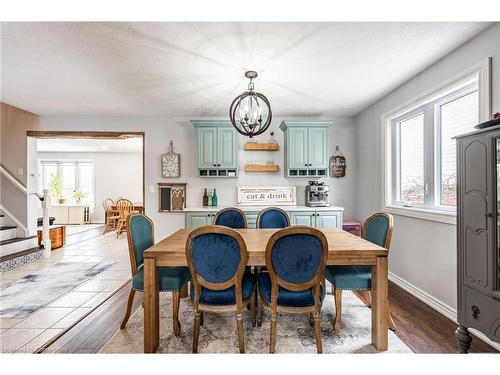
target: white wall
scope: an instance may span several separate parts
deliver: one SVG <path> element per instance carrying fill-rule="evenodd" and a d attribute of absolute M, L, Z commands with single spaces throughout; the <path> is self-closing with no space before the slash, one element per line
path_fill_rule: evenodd
<path fill-rule="evenodd" d="M 294 185 L 298 187 L 297 192 L 299 203 L 304 203 L 307 178 L 285 178 L 283 174 L 283 148 L 278 152 L 267 154 L 280 164 L 282 171 L 277 174 L 245 174 L 243 168 L 247 161 L 259 158 L 266 159 L 265 153 L 249 152 L 242 149 L 245 139 L 240 136 L 239 158 L 240 178 L 196 178 L 195 139 L 195 129 L 188 118 L 148 117 L 101 117 L 79 116 L 41 116 L 39 130 L 48 130 L 141 131 L 145 131 L 145 171 L 146 193 L 145 201 L 146 213 L 154 219 L 157 240 L 184 226 L 184 213 L 157 213 L 157 182 L 170 181 L 161 177 L 160 159 L 162 154 L 168 151 L 169 140 L 174 140 L 174 150 L 181 154 L 181 178 L 175 180 L 187 183 L 187 206 L 201 206 L 203 189 L 213 187 L 217 189 L 220 205 L 232 205 L 236 203 L 236 186 L 241 185 Z M 330 155 L 337 143 L 346 157 L 348 165 L 347 176 L 341 179 L 326 179 L 332 188 L 331 202 L 336 205 L 346 207 L 345 218 L 351 218 L 354 213 L 354 180 L 355 160 L 353 119 L 333 119 L 333 125 L 330 134 Z M 273 120 L 270 130 L 275 130 L 276 138 L 280 145 L 283 146 L 283 134 L 278 127 L 282 120 L 278 118 Z M 269 132 L 256 138 L 262 141 L 269 139 Z M 128 170 L 126 165 L 122 165 L 118 167 L 124 174 Z"/>
<path fill-rule="evenodd" d="M 142 169 L 142 152 L 76 152 L 72 153 L 68 152 L 37 152 L 37 160 L 94 160 L 94 187 L 95 205 L 91 209 L 91 223 L 104 223 L 104 210 L 102 204 L 102 200 L 109 197 L 114 200 L 118 197 L 122 197 L 130 200 L 135 203 L 141 203 L 143 198 Z"/>
<path fill-rule="evenodd" d="M 382 209 L 382 176 L 383 167 L 381 160 L 381 116 L 432 87 L 451 78 L 488 57 L 493 57 L 492 75 L 493 101 L 492 111 L 500 111 L 500 25 L 496 24 L 429 68 L 374 104 L 362 111 L 355 119 L 356 131 L 357 167 L 356 171 L 357 191 L 357 202 L 356 217 L 363 218 L 375 211 Z M 395 216 L 395 226 L 389 266 L 390 271 L 451 308 L 456 309 L 457 300 L 456 291 L 456 226 L 401 216 Z"/>

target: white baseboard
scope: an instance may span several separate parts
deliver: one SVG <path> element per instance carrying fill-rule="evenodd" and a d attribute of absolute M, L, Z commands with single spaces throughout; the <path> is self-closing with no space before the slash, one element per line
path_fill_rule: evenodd
<path fill-rule="evenodd" d="M 432 308 L 457 324 L 457 310 L 432 296 L 426 292 L 393 273 L 389 271 L 389 280 Z M 474 329 L 470 329 L 471 333 L 483 341 L 500 351 L 500 343 L 495 343 L 482 333 Z"/>

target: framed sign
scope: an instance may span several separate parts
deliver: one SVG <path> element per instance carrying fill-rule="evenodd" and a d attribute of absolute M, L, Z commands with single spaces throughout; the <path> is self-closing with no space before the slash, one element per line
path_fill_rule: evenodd
<path fill-rule="evenodd" d="M 182 211 L 186 206 L 186 183 L 158 183 L 158 212 L 169 212 Z"/>
<path fill-rule="evenodd" d="M 296 186 L 290 187 L 238 187 L 238 204 L 241 205 L 296 205 Z"/>

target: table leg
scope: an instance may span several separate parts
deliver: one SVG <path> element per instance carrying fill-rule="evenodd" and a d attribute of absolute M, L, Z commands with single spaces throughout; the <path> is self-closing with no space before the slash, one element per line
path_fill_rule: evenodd
<path fill-rule="evenodd" d="M 372 267 L 372 310 L 372 342 L 379 351 L 386 351 L 388 348 L 388 257 L 377 257 L 376 265 Z"/>
<path fill-rule="evenodd" d="M 158 278 L 156 263 L 155 258 L 146 258 L 144 261 L 144 293 L 143 297 L 144 309 L 144 353 L 155 353 L 159 344 L 159 301 Z"/>

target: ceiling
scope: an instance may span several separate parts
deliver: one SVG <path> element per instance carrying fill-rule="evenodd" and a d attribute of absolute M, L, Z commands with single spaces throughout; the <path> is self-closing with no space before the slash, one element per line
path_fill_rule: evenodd
<path fill-rule="evenodd" d="M 118 152 L 142 152 L 143 142 L 143 137 L 139 137 L 135 138 L 115 139 L 37 139 L 37 152 L 105 152 L 109 153 Z"/>
<path fill-rule="evenodd" d="M 232 99 L 246 89 L 247 81 L 243 76 L 247 69 L 258 70 L 259 76 L 254 87 L 269 98 L 275 116 L 352 116 L 456 48 L 491 24 L 475 22 L 457 23 L 224 23 L 3 23 L 1 33 L 1 100 L 38 114 L 96 115 L 162 115 L 180 117 L 226 116 Z"/>

